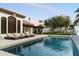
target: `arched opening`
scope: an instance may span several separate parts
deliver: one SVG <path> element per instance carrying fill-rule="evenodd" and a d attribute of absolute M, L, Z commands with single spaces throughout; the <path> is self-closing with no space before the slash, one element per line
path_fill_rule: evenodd
<path fill-rule="evenodd" d="M 8 20 L 4 17 L 1 17 L 1 34 L 5 34 L 6 32 L 6 20 Z"/>
<path fill-rule="evenodd" d="M 9 16 L 8 19 L 8 33 L 16 33 L 16 18 L 12 16 Z"/>
<path fill-rule="evenodd" d="M 20 21 L 19 19 L 17 25 L 18 23 L 18 30 L 17 28 L 19 34 L 20 32 Z"/>

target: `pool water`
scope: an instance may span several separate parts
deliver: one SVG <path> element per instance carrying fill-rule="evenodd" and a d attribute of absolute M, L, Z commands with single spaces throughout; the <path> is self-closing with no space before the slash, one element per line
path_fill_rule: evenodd
<path fill-rule="evenodd" d="M 72 56 L 73 55 L 72 42 L 70 38 L 59 38 L 61 37 L 58 38 L 54 37 L 56 38 L 52 37 L 47 37 L 45 38 L 40 39 L 42 40 L 32 42 L 29 44 L 24 43 L 24 44 L 12 47 L 4 49 L 3 50 L 8 52 L 11 53 L 22 56 Z"/>

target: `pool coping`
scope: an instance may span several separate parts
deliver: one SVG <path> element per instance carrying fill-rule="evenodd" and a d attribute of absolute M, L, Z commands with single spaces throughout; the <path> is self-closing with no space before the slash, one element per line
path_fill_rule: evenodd
<path fill-rule="evenodd" d="M 18 55 L 14 55 L 14 54 L 3 51 L 0 50 L 0 56 L 16 56 Z"/>
<path fill-rule="evenodd" d="M 73 43 L 74 43 L 78 51 L 79 51 L 79 36 L 72 36 Z"/>

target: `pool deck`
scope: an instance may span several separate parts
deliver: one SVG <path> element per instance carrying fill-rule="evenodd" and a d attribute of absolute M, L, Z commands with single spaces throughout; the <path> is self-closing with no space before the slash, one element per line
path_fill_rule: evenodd
<path fill-rule="evenodd" d="M 37 39 L 49 36 L 49 35 L 35 35 L 35 37 L 31 37 L 22 39 L 14 40 L 1 39 L 0 40 L 0 49 L 2 49 L 6 48 L 20 44 L 25 43 L 27 43 L 34 40 L 38 40 Z M 0 50 L 0 56 L 14 56 L 16 55 L 6 52 Z M 70 35 L 52 35 L 50 36 L 56 37 L 54 36 L 63 37 L 70 37 Z"/>
<path fill-rule="evenodd" d="M 1 51 L 0 51 L 0 56 L 17 56 L 15 55 L 7 52 Z"/>
<path fill-rule="evenodd" d="M 35 35 L 35 37 L 24 38 L 24 39 L 12 40 L 0 39 L 0 49 L 6 48 L 16 45 L 29 42 L 35 40 L 36 40 L 40 38 L 47 37 L 47 35 Z M 14 55 L 0 50 L 0 56 L 3 56 L 1 55 L 6 56 L 14 56 Z"/>
<path fill-rule="evenodd" d="M 79 52 L 79 36 L 72 36 L 72 39 L 75 45 Z"/>

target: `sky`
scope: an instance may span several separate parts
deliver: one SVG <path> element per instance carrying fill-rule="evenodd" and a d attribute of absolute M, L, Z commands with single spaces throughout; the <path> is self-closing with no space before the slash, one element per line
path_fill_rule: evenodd
<path fill-rule="evenodd" d="M 75 19 L 75 15 L 77 14 L 74 13 L 77 8 L 79 8 L 79 4 L 75 3 L 35 3 L 37 4 L 33 3 L 0 3 L 0 7 L 3 8 L 16 12 L 26 16 L 26 18 L 30 17 L 32 21 L 37 23 L 39 19 L 40 20 L 44 20 L 54 16 L 64 15 L 65 16 L 70 16 L 71 21 L 73 22 Z"/>

